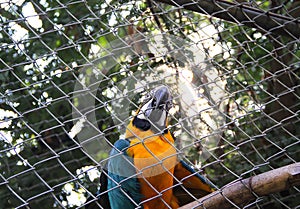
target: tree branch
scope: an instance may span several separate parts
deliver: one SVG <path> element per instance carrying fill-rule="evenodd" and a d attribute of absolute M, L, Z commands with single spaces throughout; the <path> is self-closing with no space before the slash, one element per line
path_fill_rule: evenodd
<path fill-rule="evenodd" d="M 242 180 L 229 184 L 225 186 L 219 190 L 199 199 L 198 201 L 195 201 L 184 206 L 178 209 L 188 209 L 192 208 L 199 209 L 216 209 L 222 207 L 221 209 L 232 208 L 233 204 L 240 206 L 248 202 L 257 198 L 257 196 L 263 196 L 282 191 L 286 190 L 294 186 L 300 185 L 300 163 L 296 163 L 283 167 L 270 171 Z"/>
<path fill-rule="evenodd" d="M 242 24 L 250 27 L 259 29 L 261 31 L 273 33 L 292 37 L 294 39 L 298 39 L 300 36 L 300 22 L 296 18 L 292 18 L 274 13 L 270 12 L 266 12 L 256 8 L 249 6 L 234 3 L 222 0 L 217 0 L 213 1 L 209 0 L 199 0 L 195 1 L 191 0 L 157 0 L 157 1 L 175 6 L 180 7 L 200 13 L 208 15 L 239 24 Z"/>

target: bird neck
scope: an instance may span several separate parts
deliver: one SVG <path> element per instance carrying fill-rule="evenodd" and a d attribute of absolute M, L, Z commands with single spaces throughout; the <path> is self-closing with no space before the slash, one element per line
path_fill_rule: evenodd
<path fill-rule="evenodd" d="M 139 141 L 141 142 L 147 140 L 147 141 L 154 140 L 158 139 L 167 140 L 173 143 L 175 141 L 170 132 L 167 128 L 163 132 L 159 133 L 154 133 L 150 128 L 146 130 L 141 129 L 136 126 L 133 123 L 134 118 L 128 125 L 126 129 L 125 136 L 127 139 L 131 139 L 135 138 Z"/>

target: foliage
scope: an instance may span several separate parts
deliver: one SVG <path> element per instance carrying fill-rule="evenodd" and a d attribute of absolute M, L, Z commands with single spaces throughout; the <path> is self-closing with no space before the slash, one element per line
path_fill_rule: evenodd
<path fill-rule="evenodd" d="M 4 124 L 1 128 L 3 132 L 0 136 L 0 200 L 0 208 L 13 208 L 28 204 L 32 208 L 40 208 L 41 203 L 47 208 L 78 207 L 68 199 L 72 191 L 83 195 L 81 205 L 90 194 L 96 194 L 99 179 L 91 179 L 84 168 L 92 165 L 99 168 L 104 165 L 107 152 L 96 151 L 92 160 L 81 147 L 97 149 L 88 139 L 103 137 L 108 142 L 112 143 L 119 138 L 132 112 L 137 107 L 148 90 L 159 83 L 168 83 L 175 94 L 177 108 L 170 123 L 172 130 L 176 133 L 178 146 L 191 162 L 200 164 L 205 150 L 213 156 L 201 164 L 206 172 L 219 187 L 240 177 L 245 177 L 300 160 L 296 146 L 299 141 L 299 130 L 289 127 L 290 122 L 296 127 L 300 124 L 295 118 L 289 121 L 283 120 L 280 114 L 271 116 L 276 102 L 271 95 L 280 94 L 284 91 L 275 87 L 272 78 L 284 82 L 284 74 L 273 69 L 275 60 L 292 51 L 295 55 L 286 57 L 282 64 L 289 66 L 290 74 L 295 85 L 295 93 L 287 98 L 299 103 L 299 90 L 297 84 L 299 76 L 299 43 L 283 37 L 277 40 L 287 49 L 279 49 L 274 38 L 254 29 L 209 18 L 192 12 L 153 2 L 150 9 L 150 1 L 65 1 L 25 1 L 1 3 L 0 22 L 1 26 L 0 35 L 0 82 L 1 86 L 0 109 L 7 111 L 2 118 Z M 212 63 L 206 64 L 218 73 L 218 81 L 210 81 L 214 84 L 221 81 L 225 83 L 226 95 L 218 99 L 213 97 L 207 77 L 209 70 L 196 67 L 192 69 L 193 79 L 191 84 L 198 94 L 209 100 L 205 104 L 211 111 L 202 110 L 193 117 L 189 116 L 178 99 L 180 94 L 176 86 L 182 75 L 177 71 L 172 71 L 172 76 L 165 77 L 165 71 L 158 69 L 189 67 L 192 52 L 186 48 L 184 57 L 171 52 L 180 40 L 185 39 L 184 45 L 195 44 L 192 37 L 196 34 L 200 38 L 212 40 L 214 45 L 200 47 Z M 147 35 L 162 34 L 178 38 L 172 43 L 164 38 L 163 46 L 170 52 L 162 56 L 143 51 L 135 54 L 122 51 L 113 61 L 106 49 L 113 49 L 112 43 L 119 43 L 130 36 L 134 37 L 133 42 L 138 49 L 139 33 Z M 92 128 L 88 122 L 83 123 L 82 132 L 86 139 L 83 146 L 78 136 L 72 137 L 71 131 L 80 116 L 74 117 L 74 108 L 81 109 L 87 119 L 91 117 L 88 101 L 77 97 L 76 90 L 79 79 L 84 85 L 77 88 L 82 98 L 89 98 L 92 93 L 97 98 L 94 105 L 96 118 L 96 127 Z M 131 100 L 130 107 L 126 109 L 128 100 L 116 99 L 120 92 L 128 92 L 124 95 Z M 210 25 L 214 26 L 212 37 L 203 36 L 203 31 Z M 139 79 L 133 79 L 137 75 L 147 84 L 145 88 L 134 91 L 140 84 Z M 35 23 L 25 12 L 30 7 L 34 8 Z M 217 129 L 212 128 L 204 118 L 205 114 L 210 116 Z M 263 9 L 270 9 L 271 4 L 267 0 L 259 6 Z M 124 121 L 116 123 L 114 114 L 118 114 Z M 289 196 L 292 191 L 278 195 L 278 199 Z M 285 204 L 298 205 L 287 197 Z M 213 47 L 221 47 L 221 51 L 214 55 Z M 217 146 L 208 142 L 215 138 L 219 140 Z M 267 208 L 271 204 L 268 199 L 261 204 Z M 298 107 L 286 106 L 296 113 Z M 276 11 L 280 14 L 286 13 L 286 9 Z M 90 91 L 80 93 L 86 86 Z M 202 148 L 204 141 L 208 141 L 207 146 Z M 292 7 L 289 2 L 283 8 Z M 119 112 L 112 108 L 117 105 Z M 183 130 L 194 130 L 188 133 Z M 146 80 L 150 77 L 157 79 Z"/>

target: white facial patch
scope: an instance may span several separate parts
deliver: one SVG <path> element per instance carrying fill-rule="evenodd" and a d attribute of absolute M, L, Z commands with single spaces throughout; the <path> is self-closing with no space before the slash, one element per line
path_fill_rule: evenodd
<path fill-rule="evenodd" d="M 155 109 L 152 105 L 153 99 L 152 99 L 142 106 L 137 116 L 140 119 L 144 119 L 149 121 L 150 122 L 153 129 L 153 130 L 158 131 L 158 132 L 163 130 L 165 128 L 166 124 L 167 111 L 165 110 L 166 106 L 165 104 L 164 107 L 164 108 L 159 109 Z"/>
<path fill-rule="evenodd" d="M 150 114 L 151 114 L 152 108 L 149 108 L 151 103 L 153 99 L 152 99 L 144 105 L 142 107 L 139 112 L 137 116 L 139 119 L 147 119 Z"/>

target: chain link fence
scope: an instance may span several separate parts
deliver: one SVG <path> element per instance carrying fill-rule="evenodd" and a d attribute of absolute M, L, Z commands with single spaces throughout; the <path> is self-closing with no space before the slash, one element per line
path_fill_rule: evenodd
<path fill-rule="evenodd" d="M 166 85 L 172 93 L 174 102 L 169 117 L 169 128 L 176 138 L 176 149 L 184 159 L 208 177 L 221 191 L 224 185 L 290 164 L 299 162 L 300 57 L 299 43 L 300 29 L 300 1 L 263 0 L 259 1 L 187 0 L 177 1 L 163 0 L 159 1 L 71 0 L 32 1 L 26 0 L 0 0 L 0 80 L 1 84 L 0 107 L 0 169 L 0 209 L 25 208 L 85 208 L 88 204 L 97 202 L 97 192 L 100 187 L 99 178 L 103 168 L 109 157 L 109 151 L 116 140 L 123 138 L 126 127 L 148 92 L 159 85 Z M 299 187 L 295 186 L 287 190 L 265 196 L 259 196 L 243 205 L 236 205 L 228 199 L 233 208 L 298 208 L 300 204 Z"/>

